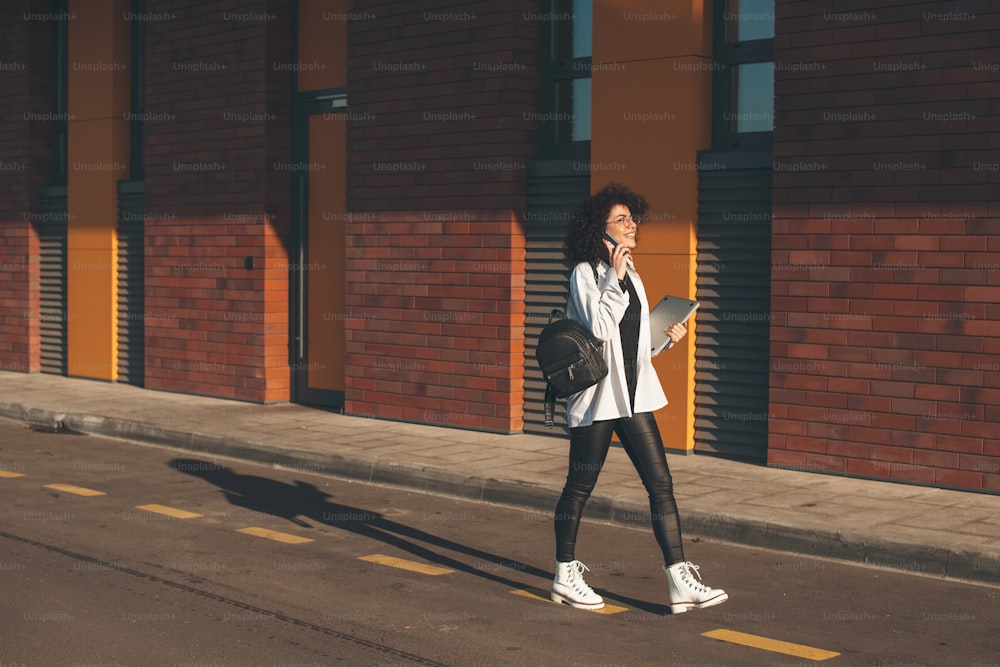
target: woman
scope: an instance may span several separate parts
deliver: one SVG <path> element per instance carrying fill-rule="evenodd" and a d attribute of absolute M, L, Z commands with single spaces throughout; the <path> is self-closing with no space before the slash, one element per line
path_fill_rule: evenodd
<path fill-rule="evenodd" d="M 567 260 L 573 264 L 567 316 L 587 326 L 604 344 L 604 355 L 610 372 L 599 383 L 567 398 L 567 418 L 570 429 L 569 473 L 555 512 L 556 568 L 550 599 L 578 608 L 593 610 L 603 608 L 603 600 L 582 578 L 587 566 L 575 559 L 575 544 L 581 515 L 604 463 L 613 433 L 617 434 L 649 494 L 653 531 L 662 551 L 672 614 L 719 604 L 728 599 L 726 592 L 702 585 L 697 566 L 685 560 L 678 515 L 662 440 L 652 412 L 668 404 L 652 364 L 648 305 L 642 283 L 631 259 L 639 223 L 648 210 L 646 199 L 622 185 L 613 182 L 581 203 L 572 220 L 565 246 Z M 687 333 L 684 324 L 674 324 L 665 331 L 674 345 Z"/>

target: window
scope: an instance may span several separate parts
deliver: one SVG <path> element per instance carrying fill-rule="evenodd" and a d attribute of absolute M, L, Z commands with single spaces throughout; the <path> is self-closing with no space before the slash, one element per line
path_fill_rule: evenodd
<path fill-rule="evenodd" d="M 774 122 L 774 0 L 715 0 L 716 14 L 714 36 L 715 65 L 713 87 L 713 145 L 716 150 L 768 150 L 771 145 Z"/>
<path fill-rule="evenodd" d="M 591 113 L 592 0 L 548 0 L 541 4 L 542 10 L 539 17 L 542 27 L 541 92 L 541 154 L 545 157 L 581 157 L 589 155 Z"/>

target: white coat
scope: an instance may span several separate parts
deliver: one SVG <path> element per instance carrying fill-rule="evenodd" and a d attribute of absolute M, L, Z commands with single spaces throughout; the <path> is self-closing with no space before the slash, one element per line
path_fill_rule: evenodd
<path fill-rule="evenodd" d="M 629 293 L 621 289 L 616 273 L 604 262 L 597 266 L 598 281 L 596 281 L 591 263 L 583 262 L 576 265 L 571 273 L 567 317 L 579 322 L 588 328 L 596 338 L 604 342 L 604 357 L 609 369 L 609 374 L 596 384 L 567 398 L 567 421 L 570 428 L 587 426 L 594 422 L 632 416 L 624 367 L 623 352 L 619 326 L 629 304 Z M 640 299 L 641 311 L 637 366 L 637 386 L 635 400 L 635 413 L 652 412 L 665 406 L 668 402 L 651 361 L 651 340 L 648 303 L 642 282 L 630 261 L 627 272 Z"/>

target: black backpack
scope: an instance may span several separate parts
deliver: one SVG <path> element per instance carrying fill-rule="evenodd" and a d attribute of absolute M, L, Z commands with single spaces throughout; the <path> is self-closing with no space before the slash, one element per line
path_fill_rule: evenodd
<path fill-rule="evenodd" d="M 567 319 L 561 311 L 555 310 L 550 315 L 550 321 L 540 333 L 536 350 L 536 358 L 546 380 L 544 414 L 545 426 L 550 429 L 554 424 L 554 414 L 555 398 L 565 398 L 594 385 L 609 373 L 603 354 L 603 342 L 594 337 L 588 329 L 575 320 Z M 595 281 L 597 276 L 595 267 Z"/>

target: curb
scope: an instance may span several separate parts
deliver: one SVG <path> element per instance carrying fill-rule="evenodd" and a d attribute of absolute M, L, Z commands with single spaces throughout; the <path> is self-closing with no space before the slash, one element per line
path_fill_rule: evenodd
<path fill-rule="evenodd" d="M 165 446 L 194 453 L 226 457 L 312 473 L 514 507 L 550 516 L 559 497 L 559 489 L 517 481 L 465 475 L 436 468 L 371 459 L 347 458 L 337 454 L 320 454 L 270 445 L 243 438 L 206 435 L 131 421 L 27 407 L 17 403 L 0 402 L 0 416 L 35 426 L 125 440 L 143 444 Z M 1000 586 L 1000 557 L 979 550 L 945 548 L 823 529 L 821 525 L 807 527 L 686 508 L 683 518 L 684 534 L 741 546 L 760 548 L 886 569 L 902 573 L 928 575 L 975 583 Z M 593 495 L 587 506 L 587 519 L 633 528 L 648 527 L 649 504 L 633 501 L 618 501 L 608 496 Z"/>

